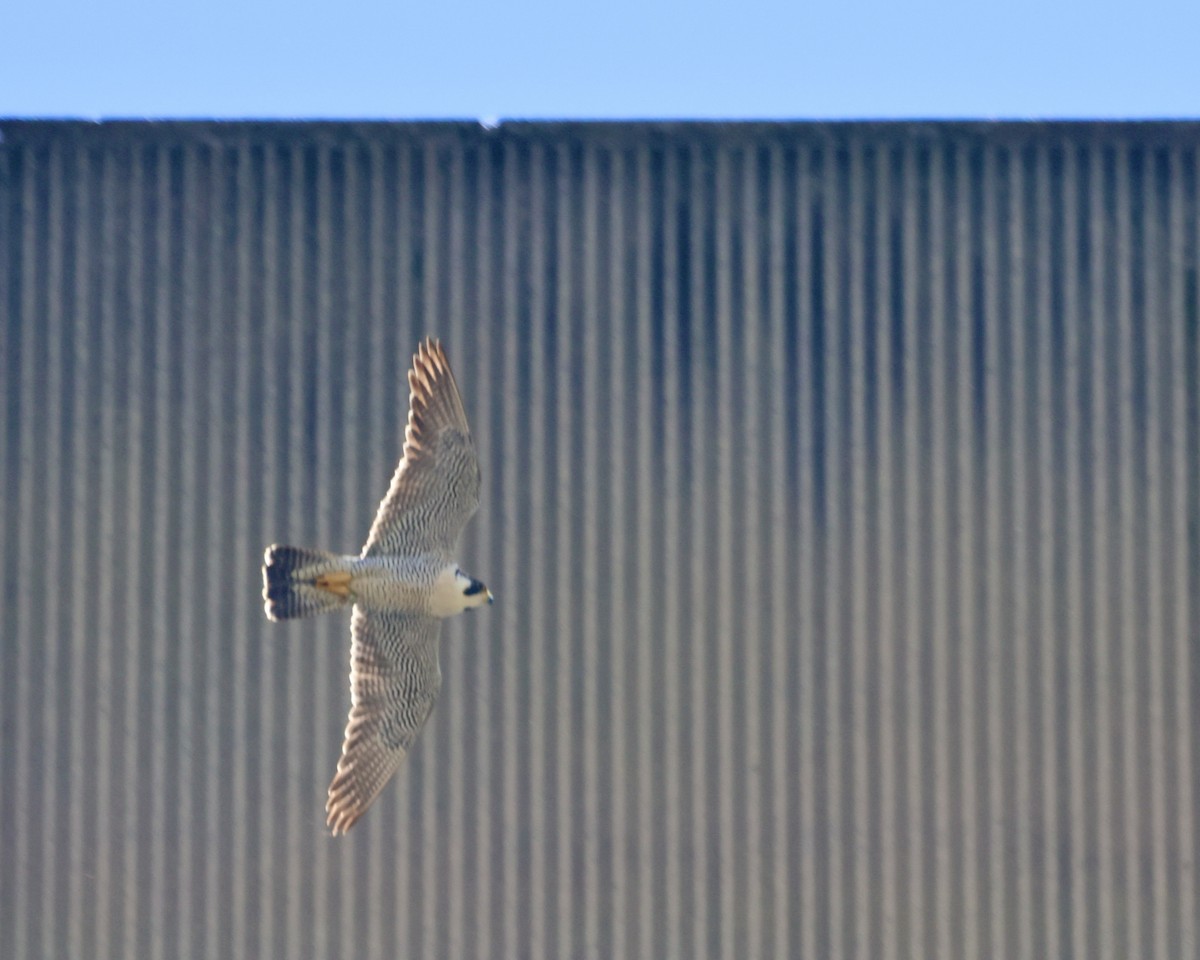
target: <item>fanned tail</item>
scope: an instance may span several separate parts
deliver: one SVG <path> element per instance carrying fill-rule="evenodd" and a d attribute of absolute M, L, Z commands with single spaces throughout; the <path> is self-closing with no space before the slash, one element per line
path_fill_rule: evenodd
<path fill-rule="evenodd" d="M 263 571 L 265 611 L 268 618 L 274 621 L 309 616 L 344 606 L 352 601 L 350 582 L 352 574 L 349 559 L 329 552 L 288 546 L 272 545 L 265 551 Z"/>

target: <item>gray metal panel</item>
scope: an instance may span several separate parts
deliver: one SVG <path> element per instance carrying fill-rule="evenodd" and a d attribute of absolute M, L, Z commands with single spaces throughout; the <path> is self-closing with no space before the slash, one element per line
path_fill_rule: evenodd
<path fill-rule="evenodd" d="M 0 474 L 0 957 L 80 956 L 1017 957 L 1191 957 L 1197 955 L 1196 676 L 1200 438 L 1200 126 L 1189 124 L 507 125 L 493 133 L 463 124 L 79 124 L 0 122 Z M 409 354 L 425 332 L 443 336 L 476 430 L 487 489 L 460 559 L 497 592 L 497 606 L 450 622 L 443 647 L 444 695 L 408 764 L 348 839 L 327 837 L 322 806 L 348 709 L 346 617 L 272 626 L 261 615 L 258 562 L 271 540 L 357 551 L 401 448 Z"/>

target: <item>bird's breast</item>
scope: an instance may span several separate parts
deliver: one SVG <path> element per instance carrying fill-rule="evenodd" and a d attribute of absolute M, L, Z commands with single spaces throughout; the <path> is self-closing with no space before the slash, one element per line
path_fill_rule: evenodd
<path fill-rule="evenodd" d="M 391 563 L 386 562 L 387 558 L 366 558 L 360 560 L 351 583 L 351 589 L 356 602 L 370 609 L 398 611 L 429 615 L 434 613 L 432 609 L 436 571 L 423 569 L 418 565 L 399 562 Z"/>

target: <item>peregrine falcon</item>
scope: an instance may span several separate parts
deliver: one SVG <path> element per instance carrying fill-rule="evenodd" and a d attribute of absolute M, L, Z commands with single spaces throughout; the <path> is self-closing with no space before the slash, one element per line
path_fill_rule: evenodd
<path fill-rule="evenodd" d="M 346 833 L 365 812 L 400 765 L 433 708 L 441 683 L 437 648 L 442 619 L 494 601 L 485 584 L 463 573 L 455 561 L 461 532 L 479 505 L 481 475 L 464 408 L 451 369 L 438 340 L 421 342 L 409 373 L 410 405 L 403 455 L 359 556 L 344 556 L 317 550 L 274 545 L 266 549 L 263 570 L 266 617 L 273 621 L 302 617 L 353 604 L 351 623 L 351 708 L 340 760 L 327 795 L 327 822 L 334 835 Z"/>

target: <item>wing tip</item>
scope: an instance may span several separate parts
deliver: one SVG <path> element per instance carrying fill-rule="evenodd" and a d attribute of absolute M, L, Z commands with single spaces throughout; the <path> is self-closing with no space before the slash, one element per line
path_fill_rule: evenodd
<path fill-rule="evenodd" d="M 419 343 L 417 352 L 413 358 L 413 369 L 423 369 L 431 380 L 443 378 L 450 374 L 450 366 L 441 342 L 439 338 L 428 336 Z"/>
<path fill-rule="evenodd" d="M 408 380 L 410 388 L 410 402 L 420 399 L 424 404 L 431 401 L 438 382 L 450 371 L 439 341 L 427 336 L 424 341 L 419 342 L 417 351 L 414 355 L 412 364 L 408 372 Z"/>
<path fill-rule="evenodd" d="M 327 804 L 327 817 L 326 824 L 334 837 L 347 835 L 349 831 L 361 818 L 363 811 L 343 806 L 331 806 Z"/>
<path fill-rule="evenodd" d="M 325 808 L 327 813 L 326 823 L 334 836 L 345 835 L 365 812 L 366 806 L 356 802 L 352 772 L 341 762 L 329 787 Z"/>
<path fill-rule="evenodd" d="M 377 765 L 370 763 L 364 769 L 361 756 L 357 756 L 366 744 L 366 718 L 356 716 L 353 708 L 345 732 L 341 755 L 328 790 L 325 808 L 327 813 L 326 823 L 334 836 L 345 835 L 373 804 L 394 772 L 397 763 L 381 777 L 372 777 L 370 773 L 378 773 Z M 364 783 L 364 772 L 368 776 Z"/>
<path fill-rule="evenodd" d="M 408 439 L 419 439 L 425 427 L 427 418 L 442 419 L 454 424 L 464 432 L 469 432 L 466 415 L 454 376 L 439 339 L 428 335 L 419 344 L 408 372 L 409 404 Z"/>

